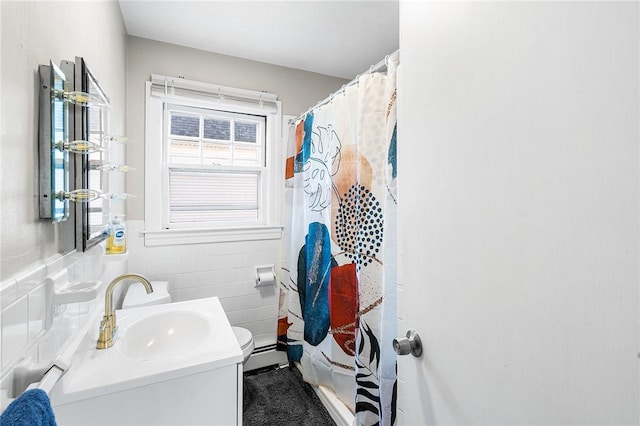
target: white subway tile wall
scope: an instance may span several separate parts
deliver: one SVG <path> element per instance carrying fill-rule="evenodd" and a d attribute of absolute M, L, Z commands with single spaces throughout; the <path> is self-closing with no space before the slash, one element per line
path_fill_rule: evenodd
<path fill-rule="evenodd" d="M 44 280 L 46 276 L 46 268 L 44 264 L 38 264 L 15 276 L 17 284 L 17 297 L 20 298 L 26 295 L 38 286 L 42 286 Z"/>
<path fill-rule="evenodd" d="M 99 278 L 95 274 L 101 270 L 99 254 L 102 246 L 87 253 L 72 253 L 65 256 L 57 255 L 30 266 L 16 275 L 0 283 L 0 411 L 6 407 L 13 397 L 13 368 L 20 362 L 26 359 L 35 364 L 45 364 L 51 362 L 60 352 L 77 331 L 94 313 L 98 306 L 96 300 L 88 302 L 59 305 L 49 305 L 48 294 L 46 286 L 46 277 L 65 268 L 69 271 L 69 281 L 79 281 Z"/>
<path fill-rule="evenodd" d="M 131 271 L 140 273 L 152 280 L 168 280 L 168 288 L 173 301 L 184 301 L 215 296 L 219 297 L 231 325 L 244 327 L 251 331 L 257 348 L 275 344 L 277 339 L 277 322 L 279 295 L 277 285 L 264 287 L 255 287 L 255 266 L 270 264 L 279 265 L 281 253 L 281 240 L 274 240 L 183 245 L 156 247 L 145 247 L 143 235 L 144 221 L 127 221 L 128 235 L 127 241 L 129 253 L 128 264 Z"/>
<path fill-rule="evenodd" d="M 44 329 L 46 306 L 46 290 L 45 285 L 40 285 L 27 295 L 28 315 L 28 340 L 30 341 L 35 340 Z"/>
<path fill-rule="evenodd" d="M 8 306 L 17 300 L 17 282 L 15 278 L 11 278 L 4 281 L 0 284 L 0 309 L 4 310 Z"/>
<path fill-rule="evenodd" d="M 231 324 L 249 329 L 253 333 L 256 349 L 276 344 L 279 291 L 277 286 L 255 287 L 255 265 L 278 264 L 280 260 L 280 240 L 257 241 L 188 245 L 169 247 L 145 247 L 141 232 L 144 227 L 143 221 L 129 221 L 128 225 L 128 271 L 141 273 L 153 280 L 164 280 L 169 282 L 168 288 L 174 302 L 215 296 L 219 297 Z M 0 283 L 0 411 L 13 399 L 13 368 L 25 359 L 36 364 L 50 363 L 74 336 L 81 326 L 102 307 L 105 284 L 96 299 L 87 302 L 51 305 L 46 278 L 66 267 L 71 282 L 101 279 L 109 281 L 102 257 L 103 247 L 98 246 L 86 253 L 73 253 L 63 256 L 58 254 L 32 266 Z"/>
<path fill-rule="evenodd" d="M 13 303 L 2 310 L 2 369 L 5 369 L 13 360 L 17 358 L 28 343 L 28 302 L 26 297 L 21 297 Z"/>

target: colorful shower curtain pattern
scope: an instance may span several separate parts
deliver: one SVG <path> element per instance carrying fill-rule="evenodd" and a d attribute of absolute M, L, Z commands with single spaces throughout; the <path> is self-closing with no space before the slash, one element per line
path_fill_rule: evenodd
<path fill-rule="evenodd" d="M 395 421 L 396 387 L 396 357 L 391 343 L 396 333 L 396 251 L 397 175 L 396 152 L 396 59 L 388 60 L 387 71 L 365 74 L 326 104 L 307 114 L 290 128 L 289 156 L 286 169 L 286 186 L 287 214 L 280 284 L 279 344 L 287 351 L 289 360 L 299 364 L 305 380 L 313 384 L 330 387 L 343 402 L 354 411 L 357 425 L 392 425 Z"/>

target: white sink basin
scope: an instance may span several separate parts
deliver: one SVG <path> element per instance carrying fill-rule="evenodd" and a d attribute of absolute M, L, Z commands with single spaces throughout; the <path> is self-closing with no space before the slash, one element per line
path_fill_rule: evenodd
<path fill-rule="evenodd" d="M 208 342 L 214 334 L 207 317 L 197 312 L 185 310 L 175 310 L 152 314 L 134 322 L 128 326 L 120 337 L 121 349 L 124 355 L 133 359 L 142 361 L 174 358 L 186 355 L 197 350 Z"/>

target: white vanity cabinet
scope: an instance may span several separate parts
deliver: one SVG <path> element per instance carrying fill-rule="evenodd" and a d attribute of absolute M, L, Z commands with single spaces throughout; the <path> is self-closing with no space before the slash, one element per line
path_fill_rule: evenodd
<path fill-rule="evenodd" d="M 73 402 L 53 407 L 57 422 L 60 426 L 75 425 L 214 425 L 226 426 L 242 424 L 242 363 L 208 371 L 175 378 L 148 385 L 133 388 Z"/>

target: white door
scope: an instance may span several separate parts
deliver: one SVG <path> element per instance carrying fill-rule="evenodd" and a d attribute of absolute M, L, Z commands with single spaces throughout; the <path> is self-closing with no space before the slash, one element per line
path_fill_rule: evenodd
<path fill-rule="evenodd" d="M 439 2 L 401 1 L 398 142 L 400 229 L 399 336 L 413 328 L 421 336 L 425 352 L 419 359 L 410 355 L 399 357 L 398 425 L 446 424 L 639 424 L 639 175 L 639 11 L 638 2 L 488 2 Z"/>

